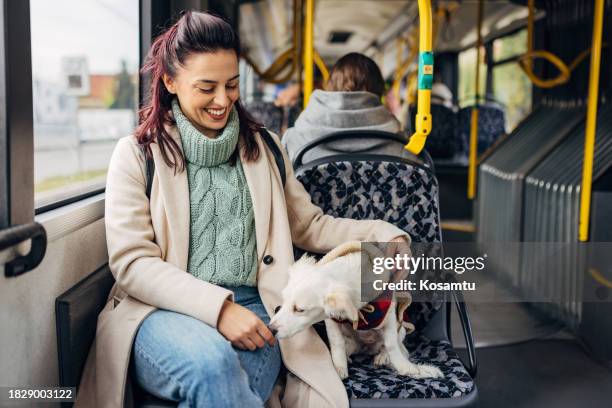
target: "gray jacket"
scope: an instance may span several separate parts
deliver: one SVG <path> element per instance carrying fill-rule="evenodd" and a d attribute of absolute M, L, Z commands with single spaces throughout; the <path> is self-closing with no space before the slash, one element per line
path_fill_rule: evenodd
<path fill-rule="evenodd" d="M 300 114 L 295 123 L 294 127 L 288 129 L 281 140 L 293 162 L 298 152 L 306 144 L 324 135 L 343 130 L 376 130 L 399 133 L 401 129 L 400 123 L 387 108 L 382 105 L 378 96 L 368 92 L 331 92 L 315 90 L 312 94 L 306 109 Z M 371 139 L 337 141 L 316 147 L 308 152 L 304 157 L 304 162 L 335 154 L 361 152 L 403 156 L 405 151 L 402 145 L 396 142 Z"/>

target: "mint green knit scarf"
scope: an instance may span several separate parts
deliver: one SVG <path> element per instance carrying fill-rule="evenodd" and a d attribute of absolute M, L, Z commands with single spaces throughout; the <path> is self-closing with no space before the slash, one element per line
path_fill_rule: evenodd
<path fill-rule="evenodd" d="M 188 118 L 184 115 L 176 98 L 172 102 L 172 110 L 181 138 L 186 160 L 191 163 L 206 167 L 213 167 L 223 163 L 227 162 L 236 148 L 239 137 L 239 119 L 235 106 L 233 106 L 228 118 L 226 125 L 218 136 L 214 140 L 208 137 L 195 128 Z"/>

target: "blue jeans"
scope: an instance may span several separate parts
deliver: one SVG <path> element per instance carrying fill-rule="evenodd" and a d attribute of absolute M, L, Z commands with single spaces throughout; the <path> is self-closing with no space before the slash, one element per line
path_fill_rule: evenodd
<path fill-rule="evenodd" d="M 278 342 L 273 347 L 268 344 L 254 351 L 236 349 L 214 328 L 192 317 L 165 310 L 156 310 L 145 319 L 138 330 L 134 343 L 133 363 L 135 379 L 144 390 L 160 398 L 178 402 L 180 408 L 189 407 L 261 407 L 270 395 L 281 367 L 281 357 Z M 268 325 L 270 320 L 255 287 L 241 286 L 227 289 L 234 291 L 235 302 L 251 310 Z"/>

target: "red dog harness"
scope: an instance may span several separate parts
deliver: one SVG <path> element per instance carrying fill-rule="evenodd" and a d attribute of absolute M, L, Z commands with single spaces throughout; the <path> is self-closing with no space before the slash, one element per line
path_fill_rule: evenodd
<path fill-rule="evenodd" d="M 358 312 L 358 322 L 351 322 L 347 320 L 332 319 L 339 323 L 347 323 L 352 324 L 354 329 L 359 330 L 369 330 L 379 328 L 382 324 L 391 309 L 391 305 L 393 301 L 393 291 L 385 291 L 375 299 L 364 306 Z M 323 257 L 318 264 L 324 264 L 342 256 L 361 251 L 361 243 L 357 241 L 352 241 L 341 245 L 335 248 Z M 398 321 L 398 330 L 403 326 L 409 334 L 416 329 L 409 321 L 408 308 L 411 302 L 397 302 L 394 312 Z M 371 257 L 376 255 L 367 252 Z"/>
<path fill-rule="evenodd" d="M 370 330 L 379 328 L 391 309 L 392 299 L 392 291 L 385 291 L 375 299 L 361 308 L 358 313 L 359 319 L 357 323 L 356 330 Z M 405 327 L 410 334 L 414 329 L 414 325 L 409 322 L 408 309 L 408 304 L 398 304 L 397 309 L 398 319 L 401 323 L 401 326 Z M 349 324 L 354 323 L 347 320 L 334 319 L 332 319 L 338 323 Z"/>

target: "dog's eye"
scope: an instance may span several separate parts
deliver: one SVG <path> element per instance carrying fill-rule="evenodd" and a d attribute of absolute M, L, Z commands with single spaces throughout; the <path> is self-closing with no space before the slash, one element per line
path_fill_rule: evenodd
<path fill-rule="evenodd" d="M 293 309 L 294 313 L 303 313 L 304 311 L 304 309 L 301 309 L 295 305 L 294 305 Z"/>

